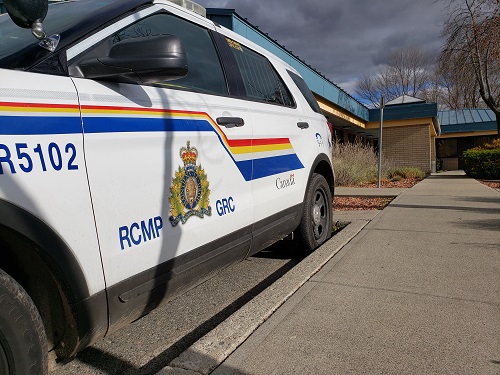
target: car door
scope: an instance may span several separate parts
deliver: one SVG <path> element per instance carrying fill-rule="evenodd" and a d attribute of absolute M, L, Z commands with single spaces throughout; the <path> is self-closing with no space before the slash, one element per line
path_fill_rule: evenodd
<path fill-rule="evenodd" d="M 85 135 L 85 152 L 89 181 L 110 301 L 111 325 L 117 325 L 141 315 L 165 296 L 171 296 L 200 280 L 218 267 L 243 258 L 250 246 L 253 217 L 253 200 L 250 183 L 244 176 L 251 174 L 250 166 L 241 158 L 252 135 L 252 128 L 247 109 L 228 90 L 220 60 L 211 36 L 214 26 L 207 20 L 187 13 L 174 6 L 154 6 L 139 12 L 102 31 L 96 40 L 88 40 L 69 51 L 71 70 L 77 77 L 79 64 L 87 59 L 96 57 L 112 45 L 126 39 L 157 35 L 174 34 L 181 39 L 187 54 L 189 72 L 185 78 L 148 85 L 132 83 L 100 81 L 82 78 L 74 78 L 80 101 Z"/>
<path fill-rule="evenodd" d="M 230 51 L 240 72 L 244 93 L 251 116 L 254 136 L 252 151 L 253 164 L 252 171 L 252 188 L 254 204 L 254 238 L 252 246 L 252 253 L 281 238 L 292 231 L 300 218 L 301 212 L 300 208 L 309 176 L 309 169 L 305 167 L 310 164 L 311 146 L 316 146 L 316 141 L 312 145 L 307 134 L 311 133 L 308 128 L 310 120 L 304 113 L 302 104 L 295 101 L 283 79 L 263 51 L 258 52 L 257 46 L 250 48 L 244 44 L 236 41 L 229 41 Z"/>

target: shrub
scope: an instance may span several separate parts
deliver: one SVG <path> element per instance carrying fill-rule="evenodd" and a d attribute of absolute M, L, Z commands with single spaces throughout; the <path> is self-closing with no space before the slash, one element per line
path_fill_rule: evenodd
<path fill-rule="evenodd" d="M 337 186 L 359 185 L 378 179 L 378 157 L 371 146 L 358 143 L 343 143 L 336 142 L 333 145 L 332 157 L 333 166 L 335 173 L 335 182 Z M 382 174 L 385 175 L 390 168 L 388 161 L 384 159 L 382 165 Z"/>
<path fill-rule="evenodd" d="M 388 178 L 392 179 L 393 180 L 399 177 L 399 180 L 403 178 L 410 178 L 423 179 L 425 176 L 425 172 L 419 168 L 415 167 L 398 167 L 396 168 L 391 168 L 387 173 Z"/>
<path fill-rule="evenodd" d="M 477 148 L 484 149 L 499 149 L 500 147 L 500 138 L 493 140 L 491 143 L 487 143 L 482 146 L 481 146 Z"/>
<path fill-rule="evenodd" d="M 500 147 L 490 148 L 486 148 L 485 145 L 483 147 L 479 147 L 467 150 L 463 154 L 464 170 L 471 177 L 479 179 L 500 179 Z M 500 144 L 499 140 L 498 144 Z"/>

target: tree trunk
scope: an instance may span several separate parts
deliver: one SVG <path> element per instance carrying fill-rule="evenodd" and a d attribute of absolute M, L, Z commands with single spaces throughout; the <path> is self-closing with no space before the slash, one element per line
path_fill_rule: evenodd
<path fill-rule="evenodd" d="M 496 120 L 497 130 L 497 138 L 500 139 L 500 111 L 495 111 Z"/>

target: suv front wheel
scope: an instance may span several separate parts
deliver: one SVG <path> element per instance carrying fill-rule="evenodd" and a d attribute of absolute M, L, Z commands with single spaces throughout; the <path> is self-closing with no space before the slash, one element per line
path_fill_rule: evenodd
<path fill-rule="evenodd" d="M 310 182 L 307 188 L 304 201 L 302 219 L 297 231 L 299 241 L 310 251 L 316 248 L 322 244 L 330 237 L 332 230 L 333 200 L 329 186 L 325 178 L 319 174 L 313 174 Z"/>
<path fill-rule="evenodd" d="M 30 297 L 16 281 L 0 269 L 0 374 L 12 375 L 16 374 L 39 375 L 47 374 L 47 341 L 42 321 L 38 312 Z"/>

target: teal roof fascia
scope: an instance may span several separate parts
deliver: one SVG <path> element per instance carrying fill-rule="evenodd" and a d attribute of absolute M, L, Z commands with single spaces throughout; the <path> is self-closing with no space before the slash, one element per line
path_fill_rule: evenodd
<path fill-rule="evenodd" d="M 467 132 L 490 131 L 496 131 L 496 122 L 480 122 L 482 123 L 467 124 L 461 123 L 462 124 L 457 124 L 442 126 L 441 124 L 441 134 L 458 133 Z"/>
<path fill-rule="evenodd" d="M 466 132 L 489 131 L 496 131 L 496 118 L 493 111 L 488 109 L 460 109 L 458 110 L 454 110 L 438 111 L 438 116 L 441 127 L 441 133 L 444 134 Z"/>
<path fill-rule="evenodd" d="M 311 91 L 337 105 L 349 112 L 353 115 L 363 120 L 368 121 L 369 117 L 369 112 L 368 108 L 348 94 L 309 65 L 284 47 L 254 26 L 242 18 L 234 11 L 230 12 L 220 12 L 216 15 L 226 14 L 231 13 L 231 30 L 255 43 L 270 52 L 296 69 L 308 85 Z M 215 8 L 207 8 L 207 15 L 212 19 L 212 13 Z"/>
<path fill-rule="evenodd" d="M 421 103 L 415 103 L 399 104 L 395 105 L 385 106 L 383 112 L 384 120 L 398 120 L 411 119 L 426 118 L 430 117 L 432 118 L 437 117 L 437 103 L 427 103 L 423 102 Z M 370 122 L 376 122 L 380 121 L 380 109 L 376 108 L 374 109 L 370 109 Z"/>

